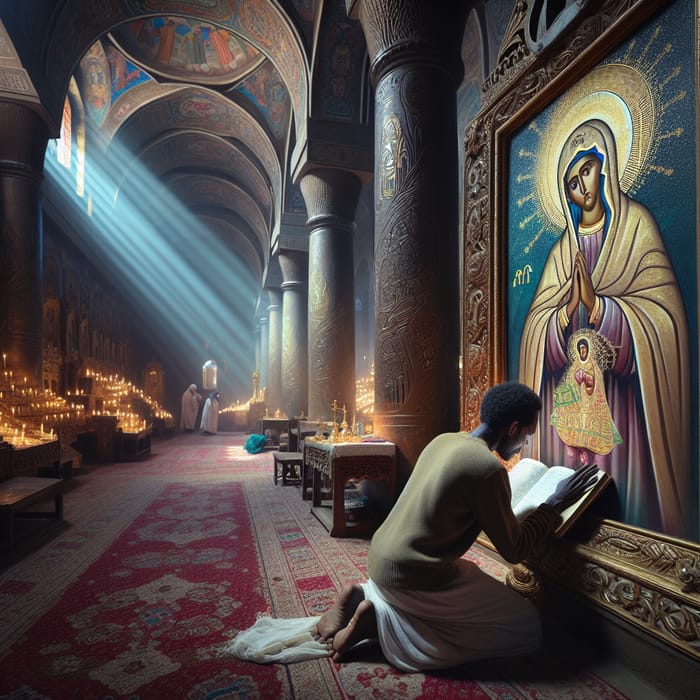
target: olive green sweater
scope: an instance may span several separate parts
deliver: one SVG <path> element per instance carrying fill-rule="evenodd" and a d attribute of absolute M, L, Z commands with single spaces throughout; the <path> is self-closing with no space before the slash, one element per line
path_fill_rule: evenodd
<path fill-rule="evenodd" d="M 561 516 L 552 508 L 544 504 L 520 523 L 510 508 L 511 492 L 506 469 L 482 439 L 473 437 L 467 433 L 445 433 L 432 440 L 422 452 L 406 485 L 389 515 L 373 536 L 368 555 L 368 572 L 371 579 L 380 584 L 408 589 L 427 590 L 443 587 L 458 575 L 457 562 L 473 543 L 482 530 L 505 559 L 512 563 L 520 562 L 561 523 Z"/>

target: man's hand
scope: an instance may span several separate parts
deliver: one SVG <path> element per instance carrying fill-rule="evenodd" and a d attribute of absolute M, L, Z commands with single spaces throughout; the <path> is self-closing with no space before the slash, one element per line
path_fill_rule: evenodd
<path fill-rule="evenodd" d="M 595 464 L 590 464 L 582 467 L 569 477 L 558 484 L 554 493 L 546 499 L 546 503 L 560 513 L 578 500 L 588 491 L 594 486 L 597 481 L 596 475 L 599 470 Z"/>

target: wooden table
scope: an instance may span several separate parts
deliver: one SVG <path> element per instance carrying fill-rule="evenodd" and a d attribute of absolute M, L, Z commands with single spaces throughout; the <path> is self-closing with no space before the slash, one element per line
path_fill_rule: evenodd
<path fill-rule="evenodd" d="M 151 453 L 151 445 L 152 429 L 149 427 L 136 432 L 124 432 L 120 429 L 117 433 L 118 453 L 118 457 L 120 461 L 135 461 Z"/>
<path fill-rule="evenodd" d="M 396 478 L 395 444 L 390 442 L 326 443 L 313 441 L 307 438 L 304 442 L 304 467 L 303 474 L 310 470 L 312 478 L 312 498 L 311 511 L 324 525 L 333 537 L 353 536 L 373 532 L 380 523 L 376 518 L 369 517 L 362 520 L 348 521 L 345 506 L 345 486 L 350 482 L 387 480 L 391 504 L 395 500 Z M 330 483 L 330 499 L 323 499 L 322 487 L 324 480 Z M 323 502 L 329 500 L 329 505 Z"/>

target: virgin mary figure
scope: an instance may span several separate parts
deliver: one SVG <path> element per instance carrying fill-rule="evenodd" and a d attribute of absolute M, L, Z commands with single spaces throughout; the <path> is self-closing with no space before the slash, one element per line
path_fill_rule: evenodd
<path fill-rule="evenodd" d="M 615 139 L 607 123 L 594 119 L 582 123 L 566 138 L 559 157 L 557 177 L 559 194 L 567 227 L 549 252 L 524 325 L 519 357 L 519 379 L 542 395 L 543 402 L 542 421 L 533 441 L 533 457 L 549 463 L 576 466 L 576 451 L 569 448 L 546 419 L 553 413 L 555 391 L 567 366 L 567 345 L 572 333 L 587 327 L 606 338 L 618 350 L 615 362 L 604 378 L 605 392 L 613 421 L 622 440 L 608 454 L 596 455 L 595 462 L 615 479 L 623 521 L 678 536 L 687 536 L 692 530 L 689 449 L 690 393 L 688 331 L 682 296 L 654 215 L 620 189 Z"/>

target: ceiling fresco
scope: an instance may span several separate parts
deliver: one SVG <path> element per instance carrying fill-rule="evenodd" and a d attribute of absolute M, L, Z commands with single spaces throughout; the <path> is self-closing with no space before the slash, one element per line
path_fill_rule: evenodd
<path fill-rule="evenodd" d="M 288 93 L 278 71 L 271 62 L 267 61 L 239 83 L 234 92 L 241 100 L 246 99 L 255 110 L 265 119 L 265 123 L 273 135 L 276 143 L 284 145 L 289 126 L 291 105 Z"/>
<path fill-rule="evenodd" d="M 256 47 L 273 61 L 282 75 L 293 102 L 297 118 L 305 112 L 308 93 L 308 64 L 304 57 L 298 32 L 293 24 L 277 3 L 266 0 L 230 0 L 226 2 L 184 2 L 156 0 L 130 0 L 124 4 L 133 12 L 160 13 L 167 9 L 168 15 L 149 20 L 167 30 L 157 36 L 153 35 L 156 51 L 155 59 L 158 65 L 164 62 L 166 57 L 173 55 L 176 43 L 183 43 L 175 38 L 176 27 L 183 31 L 207 28 L 209 40 L 217 57 L 216 62 L 224 72 L 229 66 L 229 61 L 236 62 L 238 57 L 233 55 L 229 42 L 240 49 L 245 56 Z M 173 13 L 188 15 L 195 19 L 174 19 Z M 187 51 L 178 51 L 178 55 L 187 61 Z M 164 42 L 161 36 L 168 37 Z M 149 51 L 143 46 L 144 53 Z"/>
<path fill-rule="evenodd" d="M 175 80 L 193 80 L 205 84 L 221 85 L 232 84 L 247 74 L 265 58 L 259 51 L 234 33 L 206 22 L 177 17 L 159 17 L 140 19 L 117 28 L 110 35 L 116 46 L 122 49 L 123 53 L 139 65 L 148 65 L 153 72 L 163 77 Z"/>

